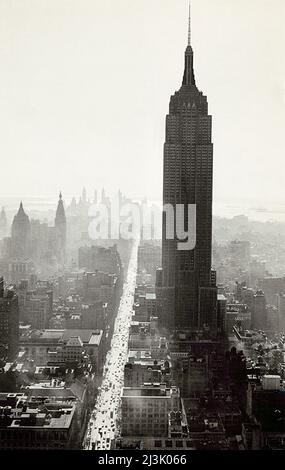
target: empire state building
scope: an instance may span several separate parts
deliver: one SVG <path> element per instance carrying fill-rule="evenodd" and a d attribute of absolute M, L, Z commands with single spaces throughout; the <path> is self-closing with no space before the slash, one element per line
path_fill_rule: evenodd
<path fill-rule="evenodd" d="M 163 307 L 161 317 L 161 324 L 175 329 L 188 329 L 193 331 L 204 330 L 212 332 L 216 331 L 217 305 L 217 294 L 215 273 L 211 268 L 212 230 L 213 151 L 213 147 L 211 135 L 212 118 L 208 113 L 207 97 L 197 88 L 195 79 L 193 61 L 193 52 L 191 44 L 190 11 L 189 12 L 188 44 L 186 48 L 184 73 L 181 88 L 170 97 L 169 113 L 166 117 L 166 135 L 164 147 L 163 184 L 163 205 L 171 205 L 174 209 L 175 216 L 177 204 L 184 206 L 184 229 L 188 227 L 188 204 L 196 205 L 196 244 L 194 248 L 189 250 L 179 250 L 177 246 L 178 239 L 176 235 L 172 239 L 167 236 L 166 221 L 166 213 L 163 214 L 162 238 L 162 272 L 160 283 Z"/>

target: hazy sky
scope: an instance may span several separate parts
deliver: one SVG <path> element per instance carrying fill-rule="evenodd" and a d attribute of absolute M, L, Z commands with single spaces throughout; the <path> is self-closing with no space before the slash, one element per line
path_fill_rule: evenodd
<path fill-rule="evenodd" d="M 164 130 L 170 95 L 180 87 L 183 73 L 184 52 L 187 39 L 188 0 L 0 0 L 0 152 L 2 164 L 0 197 L 13 196 L 53 196 L 61 189 L 64 195 L 78 194 L 84 184 L 91 196 L 94 188 L 104 186 L 110 191 L 120 187 L 132 197 L 161 198 Z M 208 96 L 209 110 L 213 117 L 214 167 L 214 197 L 216 202 L 248 201 L 257 204 L 268 202 L 285 203 L 285 0 L 192 0 L 192 41 L 197 86 Z"/>

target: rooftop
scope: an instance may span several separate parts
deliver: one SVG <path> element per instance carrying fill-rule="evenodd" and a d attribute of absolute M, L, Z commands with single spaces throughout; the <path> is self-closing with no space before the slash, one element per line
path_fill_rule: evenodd
<path fill-rule="evenodd" d="M 22 341 L 26 343 L 30 341 L 33 342 L 48 342 L 50 341 L 54 343 L 64 342 L 68 342 L 72 338 L 78 338 L 84 344 L 95 345 L 99 345 L 101 340 L 102 334 L 102 330 L 78 329 L 47 329 L 45 330 L 33 330 L 23 337 L 20 338 L 20 342 Z"/>
<path fill-rule="evenodd" d="M 226 301 L 227 299 L 223 294 L 219 294 L 218 292 L 217 297 L 218 301 Z"/>
<path fill-rule="evenodd" d="M 72 421 L 77 403 L 66 400 L 57 401 L 53 400 L 51 401 L 48 397 L 44 398 L 30 396 L 22 393 L 14 394 L 0 393 L 0 428 L 20 428 L 39 429 L 47 428 L 68 429 Z"/>
<path fill-rule="evenodd" d="M 169 388 L 163 387 L 159 384 L 156 386 L 140 387 L 136 388 L 124 387 L 122 390 L 122 397 L 145 397 L 162 398 L 169 397 L 174 393 L 178 393 L 178 388 L 174 387 Z"/>
<path fill-rule="evenodd" d="M 147 301 L 148 300 L 156 300 L 156 294 L 154 293 L 146 293 L 145 297 Z"/>

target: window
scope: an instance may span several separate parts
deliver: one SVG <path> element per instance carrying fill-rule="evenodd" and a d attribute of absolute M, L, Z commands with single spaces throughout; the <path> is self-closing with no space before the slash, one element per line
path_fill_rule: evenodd
<path fill-rule="evenodd" d="M 183 441 L 179 440 L 177 441 L 176 442 L 176 447 L 179 448 L 183 448 Z"/>

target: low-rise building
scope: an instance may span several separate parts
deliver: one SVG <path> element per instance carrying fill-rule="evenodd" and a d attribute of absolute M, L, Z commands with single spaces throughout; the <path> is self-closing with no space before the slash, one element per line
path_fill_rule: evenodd
<path fill-rule="evenodd" d="M 161 384 L 163 383 L 170 387 L 171 383 L 171 369 L 169 361 L 158 361 L 154 359 L 142 360 L 138 359 L 126 363 L 124 369 L 124 387 L 140 387 L 146 383 L 156 383 Z"/>
<path fill-rule="evenodd" d="M 70 398 L 62 399 L 51 399 L 48 397 L 43 397 L 29 396 L 24 393 L 0 393 L 0 440 L 2 449 L 14 449 L 29 450 L 27 449 L 56 450 L 72 448 L 77 448 L 77 439 L 76 432 L 78 428 L 76 416 L 76 401 Z"/>
<path fill-rule="evenodd" d="M 97 371 L 101 371 L 103 366 L 103 330 L 64 329 L 49 329 L 47 330 L 31 331 L 20 338 L 20 349 L 26 351 L 28 359 L 33 359 L 36 365 L 56 365 L 59 363 L 76 364 L 80 365 L 85 361 L 84 356 L 87 355 L 89 360 L 94 366 Z"/>

